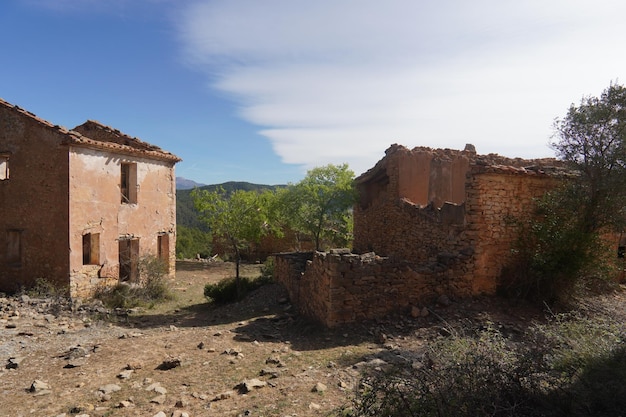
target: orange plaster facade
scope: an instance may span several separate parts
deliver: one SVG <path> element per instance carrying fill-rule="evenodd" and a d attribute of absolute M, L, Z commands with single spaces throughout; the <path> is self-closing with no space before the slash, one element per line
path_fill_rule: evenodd
<path fill-rule="evenodd" d="M 8 173 L 0 184 L 0 291 L 10 292 L 31 286 L 40 279 L 68 288 L 72 297 L 90 297 L 97 288 L 116 284 L 122 280 L 139 280 L 139 262 L 145 256 L 155 256 L 164 260 L 171 275 L 175 273 L 175 232 L 176 228 L 174 164 L 181 159 L 159 148 L 92 121 L 70 130 L 54 125 L 0 99 L 0 162 L 4 161 Z"/>

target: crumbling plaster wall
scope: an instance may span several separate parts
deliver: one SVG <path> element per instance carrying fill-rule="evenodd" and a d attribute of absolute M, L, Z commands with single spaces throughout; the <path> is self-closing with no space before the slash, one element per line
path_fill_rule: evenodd
<path fill-rule="evenodd" d="M 117 282 L 119 275 L 119 238 L 139 238 L 140 257 L 148 255 L 158 256 L 158 234 L 166 234 L 169 239 L 169 252 L 168 261 L 170 275 L 175 273 L 175 236 L 176 224 L 175 201 L 175 177 L 173 163 L 142 158 L 135 155 L 125 155 L 102 150 L 78 147 L 72 147 L 70 154 L 70 260 L 71 292 L 73 297 L 88 297 L 99 285 L 110 285 Z M 132 204 L 121 203 L 120 177 L 121 179 L 121 163 L 135 163 L 137 167 L 137 202 Z M 82 252 L 82 236 L 87 233 L 100 233 L 100 265 L 83 265 Z"/>
<path fill-rule="evenodd" d="M 475 153 L 468 151 L 434 150 L 427 148 L 418 148 L 411 150 L 396 145 L 387 150 L 386 157 L 369 172 L 357 179 L 357 188 L 362 199 L 354 208 L 354 250 L 358 253 L 374 251 L 378 254 L 418 262 L 437 262 L 441 253 L 450 254 L 468 250 L 464 235 L 465 227 L 464 208 L 466 180 L 470 158 Z"/>
<path fill-rule="evenodd" d="M 38 279 L 43 279 L 66 287 L 69 267 L 68 258 L 68 192 L 67 173 L 68 167 L 67 148 L 60 144 L 64 137 L 63 129 L 34 119 L 32 114 L 3 102 L 0 106 L 0 153 L 8 152 L 10 176 L 5 180 L 0 180 L 0 291 L 11 291 L 30 286 Z M 12 265 L 7 264 L 7 242 L 9 229 L 18 231 L 20 236 L 21 263 Z"/>

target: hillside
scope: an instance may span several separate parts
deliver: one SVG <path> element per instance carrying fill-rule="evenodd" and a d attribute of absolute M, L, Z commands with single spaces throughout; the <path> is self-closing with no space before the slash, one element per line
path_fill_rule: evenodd
<path fill-rule="evenodd" d="M 177 220 L 177 225 L 206 230 L 206 226 L 201 223 L 198 218 L 198 214 L 194 206 L 191 196 L 192 189 L 178 189 L 176 198 Z M 204 190 L 215 191 L 219 186 L 229 193 L 237 190 L 252 191 L 257 191 L 270 189 L 274 189 L 282 185 L 269 185 L 257 184 L 246 182 L 239 182 L 232 181 L 220 184 L 206 185 L 197 188 Z"/>

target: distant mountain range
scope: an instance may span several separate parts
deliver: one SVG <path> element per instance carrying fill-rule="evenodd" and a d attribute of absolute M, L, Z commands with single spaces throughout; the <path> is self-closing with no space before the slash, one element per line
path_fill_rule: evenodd
<path fill-rule="evenodd" d="M 204 186 L 205 184 L 198 183 L 192 180 L 181 177 L 176 177 L 176 189 L 179 190 L 186 190 Z"/>

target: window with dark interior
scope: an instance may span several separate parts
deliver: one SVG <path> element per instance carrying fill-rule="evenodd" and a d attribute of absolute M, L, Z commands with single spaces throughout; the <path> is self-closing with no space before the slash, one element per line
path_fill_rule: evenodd
<path fill-rule="evenodd" d="M 83 265 L 99 265 L 99 233 L 88 233 L 83 236 Z"/>
<path fill-rule="evenodd" d="M 13 267 L 20 267 L 22 263 L 22 230 L 7 230 L 7 241 L 6 254 L 7 264 Z"/>
<path fill-rule="evenodd" d="M 133 204 L 137 202 L 137 165 L 134 163 L 121 163 L 121 176 L 120 180 L 121 200 L 121 204 Z"/>

